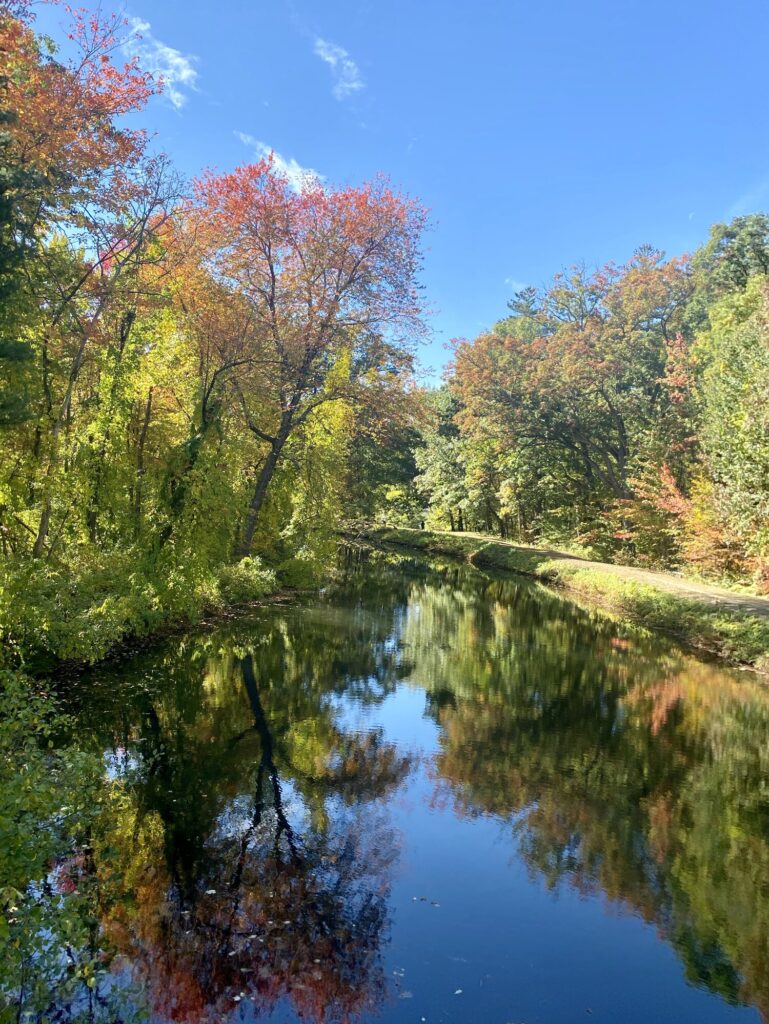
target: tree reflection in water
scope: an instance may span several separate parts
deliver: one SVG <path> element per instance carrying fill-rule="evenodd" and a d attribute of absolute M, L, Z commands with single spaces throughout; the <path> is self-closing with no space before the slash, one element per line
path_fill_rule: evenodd
<path fill-rule="evenodd" d="M 497 580 L 457 565 L 421 566 L 376 554 L 369 566 L 351 557 L 341 583 L 301 607 L 267 610 L 255 619 L 177 641 L 113 670 L 99 669 L 73 689 L 70 701 L 81 749 L 106 754 L 105 808 L 83 854 L 63 859 L 52 876 L 62 888 L 89 894 L 90 937 L 113 967 L 89 1008 L 46 1005 L 49 1020 L 119 1019 L 98 1010 L 124 977 L 140 984 L 155 1019 L 192 1022 L 286 1011 L 313 1023 L 365 1019 L 387 1004 L 384 956 L 391 930 L 389 891 L 402 837 L 392 827 L 394 795 L 418 763 L 379 728 L 355 728 L 357 711 L 378 706 L 401 687 L 424 693 L 427 713 L 437 726 L 437 748 L 429 773 L 439 798 L 416 814 L 443 813 L 442 834 L 450 836 L 455 817 L 489 816 L 502 823 L 512 852 L 554 891 L 564 886 L 602 897 L 651 923 L 679 955 L 687 980 L 733 1004 L 752 1004 L 769 1020 L 769 691 L 748 675 L 724 671 L 529 584 Z M 472 900 L 476 880 L 468 876 L 454 900 Z M 452 849 L 444 845 L 431 855 L 450 865 Z"/>
<path fill-rule="evenodd" d="M 384 740 L 380 730 L 346 731 L 339 723 L 334 652 L 314 657 L 318 634 L 306 621 L 295 633 L 279 620 L 261 639 L 257 652 L 234 653 L 239 645 L 216 636 L 203 643 L 218 654 L 203 661 L 201 651 L 162 656 L 148 671 L 149 681 L 134 691 L 135 706 L 110 703 L 115 680 L 103 678 L 85 699 L 97 702 L 81 708 L 80 721 L 92 718 L 96 741 L 111 718 L 112 766 L 122 789 L 122 803 L 102 866 L 103 932 L 143 987 L 152 1015 L 179 1021 L 218 1019 L 245 1000 L 263 1013 L 287 998 L 301 1017 L 318 1022 L 345 1021 L 377 1007 L 386 991 L 380 951 L 387 936 L 389 872 L 397 853 L 397 838 L 374 801 L 385 796 L 408 775 L 412 759 Z M 368 635 L 366 650 L 344 662 L 368 701 L 379 701 L 395 684 L 384 671 L 370 689 L 366 676 L 378 655 Z"/>
<path fill-rule="evenodd" d="M 620 628 L 605 617 L 541 594 L 535 599 L 506 582 L 489 580 L 455 590 L 414 587 L 411 604 L 420 611 L 407 620 L 402 636 L 414 659 L 414 677 L 427 688 L 429 710 L 440 728 L 440 750 L 435 760 L 439 795 L 463 815 L 489 814 L 508 822 L 518 856 L 553 889 L 565 884 L 583 893 L 598 894 L 653 923 L 682 959 L 687 979 L 734 1003 L 754 1004 L 769 1021 L 769 691 L 750 676 L 701 662 L 654 640 Z"/>

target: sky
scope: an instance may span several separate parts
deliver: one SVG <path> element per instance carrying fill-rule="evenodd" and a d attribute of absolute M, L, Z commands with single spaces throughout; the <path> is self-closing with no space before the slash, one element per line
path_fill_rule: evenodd
<path fill-rule="evenodd" d="M 555 272 L 577 261 L 591 266 L 628 259 L 636 247 L 647 242 L 672 254 L 690 251 L 706 238 L 710 224 L 769 206 L 769 144 L 766 64 L 769 47 L 768 0 L 407 0 L 132 0 L 122 9 L 134 33 L 126 47 L 166 78 L 166 94 L 152 99 L 141 118 L 184 175 L 192 177 L 208 167 L 226 171 L 272 150 L 291 174 L 311 169 L 331 184 L 357 184 L 381 172 L 428 207 L 430 218 L 422 277 L 434 332 L 420 359 L 436 375 L 449 358 L 451 338 L 475 336 L 506 314 L 507 301 L 524 284 L 543 285 Z M 46 9 L 40 27 L 49 28 L 55 15 Z"/>

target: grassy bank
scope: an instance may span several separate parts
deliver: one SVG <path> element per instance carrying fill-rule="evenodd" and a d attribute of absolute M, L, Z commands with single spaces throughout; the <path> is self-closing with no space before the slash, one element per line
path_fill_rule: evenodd
<path fill-rule="evenodd" d="M 464 558 L 477 566 L 504 570 L 533 577 L 591 599 L 643 626 L 666 633 L 691 646 L 715 654 L 733 664 L 746 665 L 762 672 L 769 672 L 769 618 L 732 608 L 714 606 L 705 595 L 702 599 L 668 592 L 660 585 L 623 577 L 609 567 L 587 565 L 579 560 L 556 556 L 551 552 L 519 547 L 481 537 L 392 528 L 364 529 L 360 535 L 371 541 L 395 544 L 430 554 L 445 554 Z"/>

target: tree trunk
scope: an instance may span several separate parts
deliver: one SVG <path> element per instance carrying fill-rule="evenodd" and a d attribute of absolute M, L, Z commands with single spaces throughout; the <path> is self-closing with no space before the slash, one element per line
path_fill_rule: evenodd
<path fill-rule="evenodd" d="M 278 832 L 276 838 L 276 847 L 281 834 L 285 835 L 289 848 L 292 862 L 296 865 L 301 864 L 301 857 L 292 827 L 285 812 L 278 771 L 275 761 L 273 739 L 264 709 L 260 699 L 254 664 L 253 655 L 249 655 L 241 661 L 244 683 L 254 719 L 254 726 L 260 740 L 261 752 L 260 766 L 267 771 L 273 789 L 273 809 L 278 821 Z"/>
<path fill-rule="evenodd" d="M 136 461 L 136 487 L 134 503 L 135 530 L 135 536 L 138 537 L 140 532 L 145 469 L 144 453 L 147 435 L 151 418 L 154 386 L 151 386 L 148 391 L 148 395 L 138 442 Z"/>
<path fill-rule="evenodd" d="M 49 531 L 52 506 L 51 490 L 57 465 L 59 438 L 62 428 L 66 425 L 69 415 L 75 387 L 82 367 L 90 334 L 86 329 L 82 335 L 69 374 L 67 387 L 64 398 L 52 426 L 51 437 L 51 449 L 45 478 L 43 506 L 37 535 L 33 548 L 33 557 L 39 557 L 43 555 Z M 103 309 L 105 300 L 101 300 L 90 322 L 91 327 L 95 324 Z"/>
<path fill-rule="evenodd" d="M 46 489 L 37 533 L 32 553 L 34 558 L 38 558 L 42 556 L 45 550 L 45 546 L 50 526 L 51 506 L 51 499 L 49 491 Z"/>
<path fill-rule="evenodd" d="M 496 510 L 490 507 L 490 514 L 496 521 L 498 525 L 501 540 L 506 538 L 506 526 L 503 517 L 498 514 Z M 489 532 L 493 532 L 490 529 Z"/>
<path fill-rule="evenodd" d="M 98 526 L 105 456 L 111 433 L 111 424 L 114 412 L 124 353 L 136 315 L 135 310 L 129 310 L 123 315 L 119 333 L 119 342 L 115 360 L 114 374 L 107 405 L 107 425 L 96 457 L 92 492 L 86 516 L 86 522 L 90 540 L 93 545 L 97 542 L 99 533 Z"/>
<path fill-rule="evenodd" d="M 245 558 L 250 552 L 260 512 L 263 505 L 270 484 L 276 469 L 284 446 L 291 430 L 293 413 L 289 412 L 283 414 L 279 431 L 273 441 L 269 452 L 259 475 L 246 519 L 241 540 L 236 552 L 238 558 Z"/>

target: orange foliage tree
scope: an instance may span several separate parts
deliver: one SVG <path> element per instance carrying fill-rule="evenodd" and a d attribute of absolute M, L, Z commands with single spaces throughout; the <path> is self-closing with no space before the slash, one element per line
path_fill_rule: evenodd
<path fill-rule="evenodd" d="M 248 341 L 248 373 L 242 376 L 243 406 L 250 430 L 267 448 L 254 488 L 240 543 L 241 555 L 250 550 L 260 511 L 288 438 L 324 402 L 341 399 L 354 400 L 374 391 L 394 367 L 408 366 L 410 341 L 422 330 L 422 305 L 417 284 L 418 242 L 425 223 L 425 211 L 414 201 L 398 194 L 381 179 L 358 188 L 331 189 L 309 177 L 297 192 L 269 158 L 227 174 L 207 175 L 195 185 L 195 203 L 189 213 L 205 248 L 207 265 L 216 279 L 236 289 L 251 308 L 251 329 Z M 259 396 L 259 409 L 255 410 L 252 396 Z"/>

